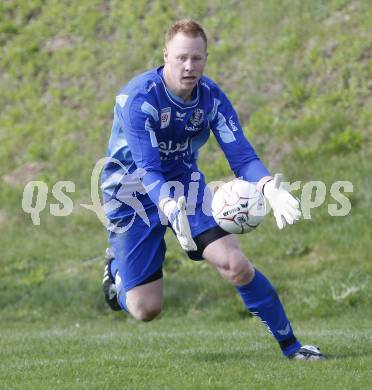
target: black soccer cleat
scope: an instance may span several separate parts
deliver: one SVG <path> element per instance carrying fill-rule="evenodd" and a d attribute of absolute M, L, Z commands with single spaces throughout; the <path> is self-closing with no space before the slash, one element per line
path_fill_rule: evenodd
<path fill-rule="evenodd" d="M 293 354 L 289 356 L 289 359 L 298 360 L 309 360 L 313 361 L 318 360 L 325 360 L 326 358 L 320 351 L 318 347 L 307 345 L 301 347 L 298 351 Z"/>
<path fill-rule="evenodd" d="M 105 255 L 106 262 L 104 270 L 104 275 L 102 285 L 104 297 L 106 302 L 110 307 L 114 311 L 118 311 L 122 310 L 118 302 L 117 297 L 117 291 L 115 283 L 115 279 L 111 272 L 111 263 L 114 259 L 114 257 L 109 247 L 108 249 L 107 247 Z"/>

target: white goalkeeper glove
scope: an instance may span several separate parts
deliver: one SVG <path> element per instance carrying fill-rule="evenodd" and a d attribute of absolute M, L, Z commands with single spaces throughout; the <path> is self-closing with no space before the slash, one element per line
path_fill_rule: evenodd
<path fill-rule="evenodd" d="M 186 251 L 196 251 L 197 247 L 192 237 L 190 228 L 188 220 L 186 213 L 186 201 L 184 196 L 181 196 L 177 202 L 173 199 L 169 198 L 165 198 L 160 202 L 159 207 L 163 212 L 168 219 L 171 225 L 182 248 Z"/>
<path fill-rule="evenodd" d="M 273 180 L 268 181 L 263 188 L 263 192 L 265 196 L 273 210 L 274 216 L 276 220 L 277 225 L 279 229 L 283 229 L 287 223 L 292 224 L 301 217 L 300 204 L 298 200 L 292 195 L 288 191 L 281 187 L 282 175 L 280 174 L 276 174 Z"/>

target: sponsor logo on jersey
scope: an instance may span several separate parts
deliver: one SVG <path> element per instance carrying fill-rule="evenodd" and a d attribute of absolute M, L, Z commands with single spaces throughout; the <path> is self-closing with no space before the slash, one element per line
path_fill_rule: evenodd
<path fill-rule="evenodd" d="M 188 149 L 190 140 L 190 138 L 186 138 L 186 140 L 182 142 L 174 142 L 173 140 L 165 141 L 160 141 L 158 145 L 160 153 L 165 155 L 166 156 L 179 152 L 184 152 Z"/>
<path fill-rule="evenodd" d="M 170 107 L 166 107 L 168 108 L 161 109 L 161 129 L 168 127 L 170 123 L 171 113 L 171 109 Z"/>
<path fill-rule="evenodd" d="M 232 130 L 234 131 L 238 131 L 238 128 L 235 123 L 231 116 L 229 119 L 229 123 L 231 127 Z"/>
<path fill-rule="evenodd" d="M 186 111 L 185 113 L 181 113 L 177 111 L 176 112 L 176 120 L 183 121 L 186 115 Z"/>

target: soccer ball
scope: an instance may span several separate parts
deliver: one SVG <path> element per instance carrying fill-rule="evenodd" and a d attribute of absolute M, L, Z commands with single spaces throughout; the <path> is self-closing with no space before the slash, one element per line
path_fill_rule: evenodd
<path fill-rule="evenodd" d="M 212 215 L 221 228 L 230 233 L 239 234 L 250 232 L 258 226 L 262 220 L 266 212 L 265 199 L 262 193 L 257 190 L 255 185 L 243 180 L 235 179 L 219 187 L 212 199 Z"/>

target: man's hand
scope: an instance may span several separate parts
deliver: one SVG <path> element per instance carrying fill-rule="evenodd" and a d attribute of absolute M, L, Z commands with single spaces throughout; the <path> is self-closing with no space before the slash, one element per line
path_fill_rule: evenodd
<path fill-rule="evenodd" d="M 190 228 L 188 220 L 186 213 L 186 201 L 184 196 L 181 196 L 176 203 L 175 199 L 168 198 L 164 199 L 160 202 L 159 206 L 166 216 L 171 224 L 173 229 L 182 248 L 186 251 L 194 251 L 198 249 L 192 237 Z"/>
<path fill-rule="evenodd" d="M 283 229 L 287 224 L 285 223 L 292 224 L 301 217 L 300 205 L 298 200 L 286 190 L 280 187 L 282 179 L 282 174 L 275 174 L 274 179 L 269 181 L 264 185 L 263 192 L 273 210 L 277 225 L 279 229 Z"/>

